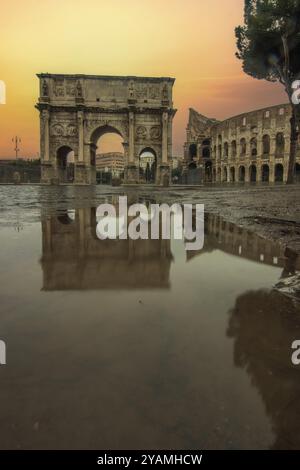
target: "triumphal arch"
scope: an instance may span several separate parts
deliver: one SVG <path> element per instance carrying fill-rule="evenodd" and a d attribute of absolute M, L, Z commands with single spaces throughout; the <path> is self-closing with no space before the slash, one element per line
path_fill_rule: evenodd
<path fill-rule="evenodd" d="M 167 77 L 103 76 L 85 75 L 63 75 L 43 73 L 38 75 L 40 88 L 40 96 L 36 106 L 40 113 L 41 179 L 44 183 L 59 183 L 66 182 L 66 165 L 67 157 L 72 151 L 73 157 L 74 174 L 72 180 L 76 184 L 94 184 L 96 180 L 95 160 L 98 140 L 104 133 L 111 132 L 119 134 L 123 138 L 125 171 L 124 178 L 126 183 L 139 183 L 139 156 L 146 150 L 152 152 L 155 158 L 155 184 L 168 184 L 170 177 L 172 150 L 172 121 L 176 111 L 173 107 L 172 98 L 172 90 L 175 79 Z"/>

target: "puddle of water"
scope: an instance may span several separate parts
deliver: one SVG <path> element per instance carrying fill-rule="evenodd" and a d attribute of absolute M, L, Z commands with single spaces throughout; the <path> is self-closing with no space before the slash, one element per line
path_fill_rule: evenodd
<path fill-rule="evenodd" d="M 283 249 L 212 215 L 206 215 L 204 248 L 198 252 L 186 252 L 183 242 L 176 240 L 136 240 L 99 241 L 96 236 L 95 206 L 103 200 L 113 198 L 109 192 L 94 195 L 84 189 L 84 197 L 65 188 L 39 188 L 22 195 L 21 187 L 16 198 L 22 208 L 14 206 L 11 193 L 4 195 L 10 202 L 9 209 L 2 212 L 0 231 L 0 289 L 1 297 L 0 336 L 7 344 L 7 365 L 0 367 L 0 448 L 162 448 L 182 449 L 239 448 L 300 448 L 300 369 L 291 363 L 291 343 L 300 337 L 300 311 L 294 303 L 271 289 L 279 278 L 298 269 L 297 259 L 286 259 Z"/>

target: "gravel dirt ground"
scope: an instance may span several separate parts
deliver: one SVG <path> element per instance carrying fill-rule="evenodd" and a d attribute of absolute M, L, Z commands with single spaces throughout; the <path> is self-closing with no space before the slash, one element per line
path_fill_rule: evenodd
<path fill-rule="evenodd" d="M 247 228 L 266 238 L 279 242 L 286 246 L 287 248 L 300 254 L 300 185 L 281 185 L 238 185 L 212 186 L 200 187 L 196 189 L 180 189 L 175 188 L 159 192 L 154 191 L 157 198 L 165 201 L 203 203 L 205 207 L 206 212 L 215 213 L 227 220 Z"/>

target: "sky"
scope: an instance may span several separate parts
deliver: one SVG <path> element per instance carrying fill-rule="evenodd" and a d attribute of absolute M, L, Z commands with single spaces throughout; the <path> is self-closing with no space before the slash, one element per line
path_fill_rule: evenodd
<path fill-rule="evenodd" d="M 50 0 L 10 0 L 1 4 L 0 53 L 0 79 L 6 83 L 6 105 L 0 105 L 0 158 L 14 157 L 12 137 L 16 135 L 21 137 L 21 157 L 37 157 L 39 150 L 39 125 L 38 112 L 34 107 L 38 97 L 38 82 L 36 72 L 117 75 L 168 76 L 176 78 L 173 93 L 174 107 L 178 109 L 173 124 L 173 155 L 182 155 L 189 108 L 193 108 L 206 116 L 221 119 L 255 109 L 288 101 L 281 85 L 256 80 L 244 74 L 241 62 L 235 56 L 236 49 L 234 28 L 243 22 L 243 0 Z M 101 151 L 110 151 L 108 140 Z"/>

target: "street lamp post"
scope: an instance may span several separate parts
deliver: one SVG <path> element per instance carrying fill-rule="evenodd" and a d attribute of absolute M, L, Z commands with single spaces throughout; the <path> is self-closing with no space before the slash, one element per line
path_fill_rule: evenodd
<path fill-rule="evenodd" d="M 16 157 L 16 163 L 18 158 L 18 153 L 20 150 L 19 145 L 21 142 L 21 138 L 20 138 L 17 136 L 16 136 L 12 138 L 12 142 L 14 143 L 14 149 Z"/>

